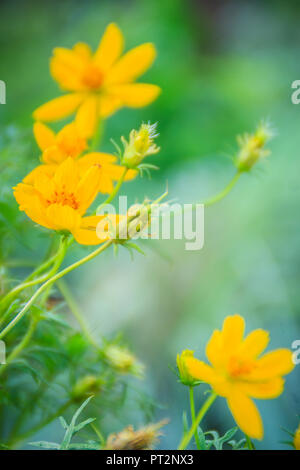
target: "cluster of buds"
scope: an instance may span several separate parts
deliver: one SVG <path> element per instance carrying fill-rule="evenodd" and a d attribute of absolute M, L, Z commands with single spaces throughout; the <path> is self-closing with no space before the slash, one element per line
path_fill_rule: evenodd
<path fill-rule="evenodd" d="M 134 169 L 140 166 L 145 158 L 150 155 L 157 154 L 161 149 L 155 145 L 154 139 L 160 135 L 156 133 L 157 123 L 153 124 L 148 123 L 148 124 L 143 123 L 138 131 L 134 129 L 130 132 L 129 138 L 129 142 L 123 137 L 121 138 L 124 148 L 124 150 L 121 161 L 121 164 L 129 168 Z"/>
<path fill-rule="evenodd" d="M 237 137 L 237 141 L 240 148 L 235 161 L 237 168 L 239 172 L 244 172 L 248 171 L 260 160 L 264 158 L 270 154 L 270 151 L 264 148 L 266 144 L 273 136 L 273 132 L 267 124 L 261 123 L 258 127 L 254 134 L 245 134 Z"/>
<path fill-rule="evenodd" d="M 180 382 L 184 385 L 192 387 L 198 385 L 199 381 L 197 380 L 189 374 L 188 369 L 186 363 L 186 359 L 194 356 L 194 351 L 190 350 L 183 350 L 181 354 L 177 354 L 177 360 L 176 360 L 179 376 Z"/>
<path fill-rule="evenodd" d="M 115 369 L 119 372 L 125 374 L 132 374 L 139 377 L 142 377 L 144 372 L 144 366 L 127 348 L 119 346 L 115 344 L 111 344 L 106 346 L 104 350 L 104 355 L 109 364 Z"/>
<path fill-rule="evenodd" d="M 167 419 L 154 424 L 150 424 L 136 431 L 134 429 L 131 425 L 127 427 L 118 433 L 109 435 L 106 443 L 105 450 L 145 450 L 152 449 L 158 439 L 162 434 L 160 430 L 167 423 Z"/>

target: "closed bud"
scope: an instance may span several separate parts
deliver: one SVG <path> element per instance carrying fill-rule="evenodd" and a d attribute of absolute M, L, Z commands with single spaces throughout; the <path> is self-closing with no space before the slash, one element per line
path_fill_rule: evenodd
<path fill-rule="evenodd" d="M 144 365 L 138 361 L 134 355 L 130 353 L 128 349 L 117 345 L 112 344 L 105 347 L 104 354 L 107 360 L 110 364 L 113 367 L 121 373 L 128 374 L 132 374 L 138 376 L 143 376 L 144 369 Z"/>
<path fill-rule="evenodd" d="M 237 137 L 238 144 L 240 149 L 236 157 L 236 163 L 237 169 L 241 172 L 250 171 L 255 164 L 270 154 L 270 151 L 264 148 L 266 144 L 273 136 L 273 132 L 268 125 L 261 123 L 254 134 L 245 134 Z"/>
<path fill-rule="evenodd" d="M 78 381 L 75 385 L 72 391 L 72 397 L 75 401 L 84 399 L 85 398 L 95 394 L 99 393 L 103 384 L 103 381 L 99 378 L 95 376 L 91 375 L 88 375 L 78 380 Z"/>
<path fill-rule="evenodd" d="M 177 366 L 179 373 L 179 377 L 182 384 L 189 386 L 194 386 L 198 384 L 199 382 L 193 377 L 189 374 L 186 364 L 186 358 L 195 356 L 194 355 L 194 351 L 190 350 L 183 350 L 181 354 L 177 354 Z"/>

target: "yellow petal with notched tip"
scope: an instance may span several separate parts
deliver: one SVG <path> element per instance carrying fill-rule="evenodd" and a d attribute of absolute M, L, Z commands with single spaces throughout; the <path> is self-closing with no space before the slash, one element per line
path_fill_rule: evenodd
<path fill-rule="evenodd" d="M 70 93 L 54 99 L 46 103 L 38 108 L 34 111 L 33 116 L 36 120 L 47 121 L 54 121 L 68 116 L 74 112 L 79 106 L 83 99 L 83 95 L 79 93 Z"/>
<path fill-rule="evenodd" d="M 110 23 L 107 27 L 104 33 L 100 42 L 97 50 L 94 55 L 93 60 L 100 70 L 107 71 L 116 61 L 120 56 L 122 52 L 123 48 L 124 41 L 122 33 L 118 26 L 114 23 Z"/>
<path fill-rule="evenodd" d="M 123 106 L 133 107 L 136 108 L 145 106 L 151 103 L 157 98 L 161 91 L 160 87 L 151 84 L 133 83 L 132 84 L 116 85 L 108 87 L 108 93 L 110 93 L 114 96 L 119 99 Z"/>
<path fill-rule="evenodd" d="M 33 128 L 34 136 L 37 143 L 40 149 L 43 151 L 47 148 L 55 144 L 55 133 L 49 127 L 44 124 L 40 122 L 35 122 Z"/>
<path fill-rule="evenodd" d="M 106 86 L 114 84 L 122 84 L 130 82 L 134 80 L 143 74 L 152 64 L 156 56 L 156 51 L 154 45 L 151 43 L 145 43 L 131 50 L 122 56 L 120 60 L 113 66 L 107 75 L 104 82 Z"/>

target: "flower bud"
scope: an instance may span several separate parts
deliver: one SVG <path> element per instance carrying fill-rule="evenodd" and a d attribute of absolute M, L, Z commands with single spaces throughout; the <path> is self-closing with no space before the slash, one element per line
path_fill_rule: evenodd
<path fill-rule="evenodd" d="M 242 172 L 248 171 L 260 160 L 264 158 L 270 154 L 269 150 L 264 149 L 264 147 L 269 140 L 273 137 L 273 133 L 268 125 L 261 123 L 254 134 L 245 134 L 241 136 L 238 136 L 237 141 L 240 148 L 236 158 L 236 165 L 239 171 Z"/>
<path fill-rule="evenodd" d="M 103 384 L 103 381 L 97 377 L 92 375 L 88 375 L 78 380 L 78 381 L 75 385 L 72 391 L 72 397 L 75 401 L 84 399 L 85 398 L 89 396 L 94 394 L 99 393 Z"/>
<path fill-rule="evenodd" d="M 130 132 L 129 141 L 128 143 L 123 136 L 121 139 L 124 146 L 124 151 L 121 163 L 129 168 L 134 168 L 138 167 L 147 156 L 158 153 L 160 149 L 154 142 L 154 140 L 158 135 L 156 132 L 157 123 L 151 125 L 150 123 L 146 124 L 143 123 L 138 131 L 134 129 Z"/>
<path fill-rule="evenodd" d="M 179 373 L 179 377 L 182 384 L 189 386 L 194 386 L 198 384 L 199 382 L 193 377 L 189 374 L 188 369 L 186 365 L 186 358 L 195 356 L 194 355 L 194 351 L 190 350 L 183 350 L 181 354 L 177 354 L 177 366 Z"/>
<path fill-rule="evenodd" d="M 121 373 L 127 374 L 130 373 L 137 376 L 142 376 L 144 371 L 144 366 L 137 359 L 134 355 L 129 352 L 126 348 L 113 344 L 106 346 L 104 353 L 107 360 L 110 364 L 113 367 Z"/>

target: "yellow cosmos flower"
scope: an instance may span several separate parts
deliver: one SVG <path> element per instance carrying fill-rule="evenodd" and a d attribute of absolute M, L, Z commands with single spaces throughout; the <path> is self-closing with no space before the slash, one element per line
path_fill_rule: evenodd
<path fill-rule="evenodd" d="M 157 98 L 161 90 L 158 86 L 151 84 L 134 83 L 134 81 L 148 69 L 154 61 L 156 54 L 154 45 L 150 43 L 143 44 L 131 50 L 121 57 L 124 41 L 122 33 L 116 24 L 111 23 L 107 28 L 94 55 L 89 46 L 83 43 L 78 43 L 71 49 L 59 47 L 54 49 L 54 53 L 50 63 L 50 70 L 53 77 L 64 91 L 70 92 L 43 105 L 34 112 L 34 119 L 42 121 L 54 121 L 68 116 L 77 111 L 75 120 L 81 132 L 87 137 L 93 135 L 99 117 L 106 118 L 122 107 L 126 106 L 135 108 L 147 105 Z"/>
<path fill-rule="evenodd" d="M 74 158 L 78 157 L 87 147 L 86 139 L 81 136 L 75 123 L 71 123 L 63 127 L 61 131 L 56 134 L 49 127 L 42 123 L 36 122 L 33 128 L 35 138 L 38 145 L 42 152 L 41 160 L 46 164 L 58 164 L 60 163 L 70 156 Z"/>
<path fill-rule="evenodd" d="M 36 223 L 47 228 L 59 231 L 67 231 L 72 233 L 78 243 L 86 245 L 96 245 L 102 243 L 110 237 L 106 232 L 107 227 L 103 227 L 103 238 L 99 237 L 99 230 L 97 236 L 96 229 L 98 223 L 102 220 L 104 216 L 97 216 L 83 217 L 86 211 L 94 200 L 98 192 L 100 177 L 101 173 L 100 168 L 96 165 L 91 166 L 82 176 L 77 165 L 70 156 L 60 165 L 56 166 L 55 171 L 48 175 L 46 171 L 41 172 L 38 178 L 33 181 L 33 184 L 23 183 L 18 184 L 14 189 L 14 195 L 22 211 Z M 50 167 L 45 164 L 45 168 Z"/>
<path fill-rule="evenodd" d="M 300 424 L 299 426 L 295 433 L 293 442 L 294 444 L 294 446 L 296 450 L 300 450 Z"/>
<path fill-rule="evenodd" d="M 287 349 L 279 349 L 260 356 L 269 342 L 269 333 L 261 329 L 253 330 L 244 340 L 245 321 L 240 315 L 227 316 L 224 321 L 222 331 L 215 330 L 206 347 L 206 355 L 211 364 L 209 365 L 195 358 L 186 358 L 186 362 L 189 372 L 192 376 L 209 384 L 217 394 L 226 398 L 228 405 L 235 420 L 242 431 L 252 438 L 263 439 L 263 424 L 257 408 L 252 399 L 270 399 L 278 397 L 282 393 L 284 386 L 284 381 L 282 377 L 290 372 L 294 368 L 291 351 Z"/>
<path fill-rule="evenodd" d="M 79 158 L 77 158 L 87 146 L 86 139 L 82 138 L 79 133 L 75 123 L 68 124 L 56 135 L 49 127 L 42 123 L 38 122 L 34 124 L 34 132 L 35 138 L 42 152 L 41 160 L 43 164 L 38 166 L 25 177 L 23 182 L 26 184 L 32 184 L 44 174 L 48 177 L 54 176 L 57 166 L 69 157 L 76 159 L 79 174 L 83 176 L 90 167 L 97 165 L 100 169 L 100 176 L 99 180 L 98 191 L 105 194 L 110 194 L 113 190 L 114 186 L 114 182 L 119 180 L 124 172 L 124 167 L 117 165 L 117 157 L 108 153 L 95 152 L 89 153 Z M 128 170 L 123 181 L 128 181 L 134 178 L 138 173 L 133 170 Z"/>

